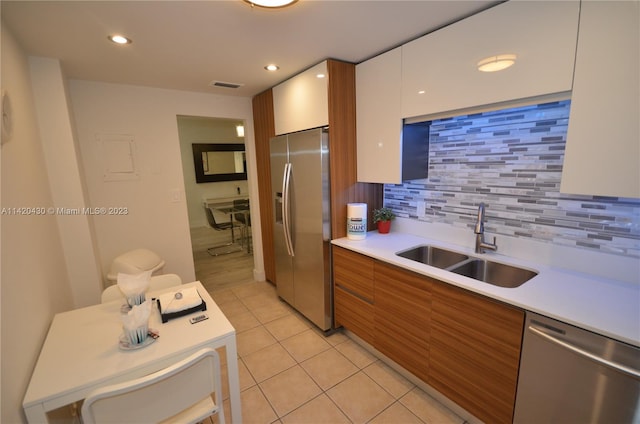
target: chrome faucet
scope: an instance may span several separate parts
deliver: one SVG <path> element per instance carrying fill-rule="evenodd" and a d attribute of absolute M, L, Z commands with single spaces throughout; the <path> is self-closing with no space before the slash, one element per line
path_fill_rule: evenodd
<path fill-rule="evenodd" d="M 477 220 L 474 231 L 476 235 L 475 250 L 476 253 L 484 253 L 485 249 L 496 251 L 497 249 L 496 240 L 495 236 L 492 243 L 485 242 L 484 237 L 484 226 L 485 204 L 481 202 L 478 208 Z"/>

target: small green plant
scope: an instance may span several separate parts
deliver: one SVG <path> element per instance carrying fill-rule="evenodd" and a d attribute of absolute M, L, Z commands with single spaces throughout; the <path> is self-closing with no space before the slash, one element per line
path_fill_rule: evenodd
<path fill-rule="evenodd" d="M 396 216 L 392 210 L 388 208 L 382 207 L 384 208 L 375 209 L 373 212 L 373 219 L 374 223 L 376 223 L 382 221 L 389 221 L 394 220 Z"/>

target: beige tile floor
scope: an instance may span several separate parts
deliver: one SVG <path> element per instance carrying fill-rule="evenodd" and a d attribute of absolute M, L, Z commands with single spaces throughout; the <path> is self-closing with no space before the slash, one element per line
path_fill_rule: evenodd
<path fill-rule="evenodd" d="M 236 328 L 239 360 L 243 422 L 249 424 L 284 423 L 372 423 L 376 424 L 391 423 L 463 423 L 462 419 L 340 332 L 326 337 L 285 303 L 279 300 L 272 285 L 265 282 L 252 282 L 243 285 L 211 292 L 213 298 Z M 228 399 L 225 403 L 226 419 L 230 423 Z"/>

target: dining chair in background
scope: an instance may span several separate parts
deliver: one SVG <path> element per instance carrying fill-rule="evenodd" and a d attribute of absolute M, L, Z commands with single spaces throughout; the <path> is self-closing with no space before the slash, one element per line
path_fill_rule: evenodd
<path fill-rule="evenodd" d="M 247 248 L 248 253 L 251 253 L 251 217 L 250 212 L 249 199 L 237 199 L 233 201 L 233 207 L 236 211 L 242 211 L 234 214 L 234 219 L 241 223 L 241 243 L 244 247 L 245 243 Z"/>
<path fill-rule="evenodd" d="M 220 252 L 216 251 L 219 249 L 233 246 L 235 243 L 235 238 L 234 229 L 236 225 L 231 215 L 229 222 L 217 223 L 212 209 L 205 205 L 205 212 L 209 226 L 217 231 L 224 231 L 230 228 L 231 232 L 231 240 L 230 242 L 214 246 L 208 248 L 207 251 L 211 256 L 216 256 L 228 254 L 233 253 L 239 250 L 232 250 L 228 249 L 224 251 Z"/>
<path fill-rule="evenodd" d="M 158 423 L 162 422 L 189 423 L 197 423 L 210 416 L 217 413 L 219 423 L 225 424 L 224 409 L 222 405 L 222 390 L 220 372 L 220 361 L 218 353 L 213 348 L 205 348 L 171 366 L 143 377 L 126 382 L 107 386 L 92 391 L 85 399 L 81 409 L 81 416 L 84 424 L 119 423 Z"/>
<path fill-rule="evenodd" d="M 163 275 L 151 276 L 149 286 L 149 290 L 156 290 L 181 285 L 183 280 L 176 274 L 161 274 Z M 124 301 L 124 296 L 116 283 L 104 289 L 101 295 L 101 303 L 104 303 L 116 300 L 123 299 Z"/>

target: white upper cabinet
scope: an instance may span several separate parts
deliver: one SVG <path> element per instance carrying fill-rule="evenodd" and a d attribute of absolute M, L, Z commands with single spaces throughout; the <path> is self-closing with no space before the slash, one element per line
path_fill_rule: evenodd
<path fill-rule="evenodd" d="M 328 114 L 328 87 L 327 62 L 324 61 L 280 84 L 273 88 L 274 116 L 276 135 L 284 134 L 328 125 L 329 121 Z"/>
<path fill-rule="evenodd" d="M 561 192 L 579 194 L 640 198 L 640 30 L 640 4 L 636 1 L 583 1 L 581 9 L 574 84 L 561 186 Z"/>
<path fill-rule="evenodd" d="M 402 46 L 402 117 L 412 117 L 452 111 L 571 90 L 575 55 L 579 8 L 579 1 L 521 1 L 511 0 L 417 39 Z M 516 60 L 514 66 L 498 72 L 480 72 L 476 63 L 486 58 L 504 54 L 516 54 Z"/>
<path fill-rule="evenodd" d="M 357 178 L 359 182 L 382 183 L 401 183 L 401 157 L 402 151 L 401 144 L 402 120 L 400 112 L 401 104 L 401 47 L 388 52 L 364 62 L 356 66 L 356 103 L 357 125 Z"/>

